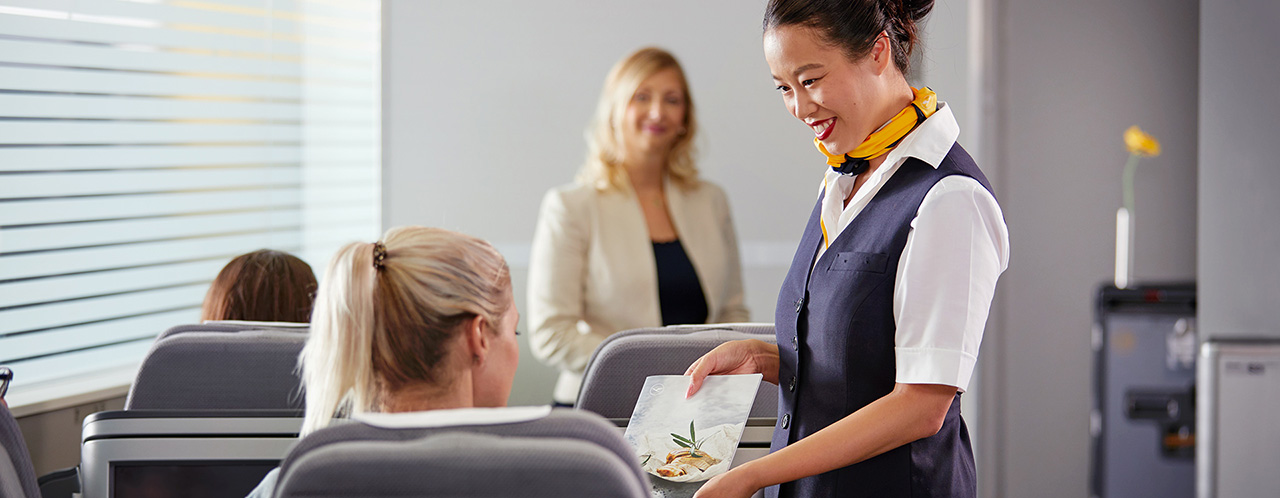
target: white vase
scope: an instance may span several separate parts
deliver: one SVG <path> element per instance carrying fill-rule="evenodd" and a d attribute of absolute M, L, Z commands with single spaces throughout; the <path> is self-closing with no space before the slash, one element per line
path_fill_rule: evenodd
<path fill-rule="evenodd" d="M 1128 288 L 1132 283 L 1134 234 L 1132 213 L 1127 209 L 1121 206 L 1116 213 L 1116 243 L 1115 266 L 1115 287 L 1122 289 Z"/>

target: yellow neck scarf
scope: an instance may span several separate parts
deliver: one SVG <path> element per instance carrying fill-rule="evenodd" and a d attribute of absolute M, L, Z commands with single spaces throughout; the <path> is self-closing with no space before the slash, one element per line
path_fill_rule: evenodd
<path fill-rule="evenodd" d="M 937 94 L 926 86 L 919 89 L 913 88 L 914 100 L 887 123 L 867 137 L 861 144 L 852 151 L 842 155 L 831 154 L 816 137 L 814 142 L 819 151 L 827 158 L 827 164 L 835 170 L 845 174 L 858 174 L 864 171 L 870 160 L 887 153 L 922 122 L 937 110 Z"/>

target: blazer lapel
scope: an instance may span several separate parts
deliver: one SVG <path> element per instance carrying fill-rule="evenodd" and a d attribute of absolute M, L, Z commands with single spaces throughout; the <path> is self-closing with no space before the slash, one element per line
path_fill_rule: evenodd
<path fill-rule="evenodd" d="M 619 257 L 611 263 L 609 271 L 615 274 L 617 278 L 642 284 L 642 288 L 649 289 L 645 296 L 636 296 L 632 308 L 637 311 L 648 310 L 651 317 L 646 323 L 661 324 L 661 314 L 659 302 L 656 263 L 646 221 L 633 189 L 628 184 L 620 189 L 608 191 L 601 195 L 600 225 L 602 236 L 601 244 L 609 248 L 605 252 Z"/>

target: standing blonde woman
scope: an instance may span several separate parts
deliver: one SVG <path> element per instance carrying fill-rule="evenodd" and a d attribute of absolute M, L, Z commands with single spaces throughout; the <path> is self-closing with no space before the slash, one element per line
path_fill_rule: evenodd
<path fill-rule="evenodd" d="M 508 267 L 500 254 L 488 242 L 452 231 L 421 227 L 399 227 L 387 232 L 381 242 L 348 244 L 331 260 L 315 302 L 310 335 L 299 360 L 306 400 L 303 436 L 329 425 L 337 415 L 345 414 L 373 425 L 448 425 L 510 422 L 545 415 L 546 408 L 481 409 L 506 406 L 519 357 L 515 328 L 518 320 Z M 271 496 L 278 472 L 273 470 L 250 496 Z"/>
<path fill-rule="evenodd" d="M 588 157 L 576 183 L 552 189 L 544 197 L 533 241 L 529 279 L 529 310 L 533 354 L 543 362 L 562 370 L 553 395 L 557 404 L 572 404 L 576 400 L 582 372 L 592 352 L 609 334 L 628 329 L 675 324 L 747 321 L 736 237 L 724 191 L 699 177 L 692 153 L 696 127 L 693 103 L 683 70 L 672 54 L 658 48 L 644 48 L 619 61 L 608 74 L 592 123 L 587 130 Z"/>

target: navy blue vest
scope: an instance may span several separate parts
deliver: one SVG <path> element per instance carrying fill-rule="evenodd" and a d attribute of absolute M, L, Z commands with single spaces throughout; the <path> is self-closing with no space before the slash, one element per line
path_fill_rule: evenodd
<path fill-rule="evenodd" d="M 926 193 L 942 178 L 953 175 L 970 176 L 992 191 L 985 177 L 959 143 L 954 145 L 937 169 L 913 157 L 906 161 L 813 265 L 822 237 L 820 228 L 821 198 L 814 209 L 778 298 L 775 319 L 780 356 L 778 424 L 775 429 L 771 452 L 808 436 L 891 392 L 895 384 L 895 324 L 893 302 L 896 273 L 912 222 Z M 966 427 L 960 415 L 960 398 L 958 393 L 938 434 L 907 444 L 857 464 L 767 489 L 766 496 L 801 497 L 976 497 L 976 471 Z"/>

